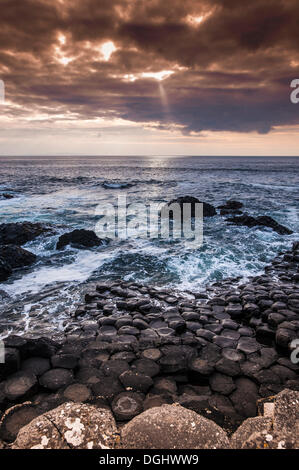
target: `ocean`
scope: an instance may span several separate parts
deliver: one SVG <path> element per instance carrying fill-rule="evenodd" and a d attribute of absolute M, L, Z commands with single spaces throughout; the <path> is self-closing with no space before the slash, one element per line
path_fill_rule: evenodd
<path fill-rule="evenodd" d="M 117 279 L 134 280 L 147 284 L 184 290 L 200 290 L 207 284 L 229 277 L 246 277 L 257 274 L 281 251 L 290 248 L 293 241 L 298 239 L 299 221 L 298 217 L 299 157 L 180 157 L 160 156 L 146 157 L 96 157 L 92 156 L 34 157 L 2 157 L 0 159 L 1 176 L 0 191 L 14 195 L 12 199 L 0 200 L 0 223 L 23 221 L 42 222 L 57 226 L 57 233 L 49 237 L 41 237 L 23 246 L 38 256 L 38 261 L 32 267 L 17 272 L 0 286 L 2 300 L 0 310 L 0 335 L 6 335 L 8 331 L 30 330 L 30 317 L 40 316 L 44 328 L 61 327 L 64 318 L 70 314 L 80 299 L 83 285 L 96 280 Z M 99 218 L 96 213 L 97 206 L 106 202 L 116 203 L 118 195 L 126 195 L 129 203 L 167 202 L 179 196 L 190 195 L 217 207 L 230 198 L 244 203 L 244 211 L 253 216 L 268 215 L 294 231 L 293 235 L 283 236 L 267 228 L 249 228 L 229 225 L 224 217 L 219 215 L 204 219 L 204 244 L 196 249 L 189 249 L 182 241 L 170 242 L 163 240 L 142 239 L 114 240 L 107 246 L 85 250 L 68 247 L 60 251 L 56 251 L 57 240 L 62 233 L 78 228 L 94 230 Z"/>

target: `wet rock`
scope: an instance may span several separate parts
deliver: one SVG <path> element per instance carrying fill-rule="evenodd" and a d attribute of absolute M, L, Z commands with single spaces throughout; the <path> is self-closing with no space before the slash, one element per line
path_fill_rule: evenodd
<path fill-rule="evenodd" d="M 122 421 L 126 421 L 131 419 L 143 412 L 143 400 L 141 395 L 137 393 L 133 392 L 123 392 L 116 396 L 113 400 L 111 406 L 114 414 L 117 420 Z"/>
<path fill-rule="evenodd" d="M 281 327 L 277 329 L 275 339 L 276 344 L 281 347 L 285 349 L 288 349 L 291 342 L 297 338 L 296 332 L 292 330 Z"/>
<path fill-rule="evenodd" d="M 19 370 L 20 364 L 20 354 L 18 350 L 18 349 L 10 347 L 5 347 L 5 361 L 4 363 L 0 363 L 0 379 L 3 379 L 10 375 Z"/>
<path fill-rule="evenodd" d="M 243 208 L 243 203 L 233 200 L 229 200 L 227 201 L 226 201 L 225 205 L 220 206 L 217 208 L 228 212 L 237 211 Z"/>
<path fill-rule="evenodd" d="M 118 440 L 118 434 L 114 419 L 110 411 L 103 408 L 97 408 L 91 405 L 72 403 L 67 403 L 37 418 L 20 430 L 17 439 L 13 445 L 13 449 L 111 449 L 115 447 Z"/>
<path fill-rule="evenodd" d="M 12 273 L 12 269 L 10 265 L 4 259 L 0 258 L 0 282 L 3 282 L 7 280 Z"/>
<path fill-rule="evenodd" d="M 239 362 L 243 361 L 245 357 L 243 353 L 234 349 L 229 349 L 231 348 L 226 349 L 226 348 L 222 350 L 222 354 L 224 358 L 225 359 L 230 361 Z"/>
<path fill-rule="evenodd" d="M 177 405 L 163 405 L 163 406 L 149 409 L 136 417 L 123 427 L 121 434 L 122 442 L 122 447 L 128 449 L 198 449 L 221 448 L 229 448 L 229 442 L 226 433 L 217 425 L 192 411 Z"/>
<path fill-rule="evenodd" d="M 150 359 L 143 358 L 137 360 L 133 362 L 132 366 L 132 370 L 136 370 L 138 373 L 142 374 L 147 375 L 150 377 L 154 377 L 159 374 L 160 370 L 160 368 L 158 364 L 154 361 Z"/>
<path fill-rule="evenodd" d="M 58 343 L 49 338 L 43 337 L 36 339 L 28 339 L 25 344 L 22 348 L 22 354 L 26 357 L 35 357 L 50 358 L 55 355 L 60 346 Z"/>
<path fill-rule="evenodd" d="M 228 313 L 231 317 L 232 318 L 238 318 L 242 315 L 243 309 L 241 304 L 229 304 L 225 309 L 226 313 Z"/>
<path fill-rule="evenodd" d="M 221 373 L 232 377 L 240 375 L 241 370 L 238 362 L 224 358 L 217 362 L 215 367 L 217 371 Z"/>
<path fill-rule="evenodd" d="M 77 366 L 78 362 L 77 358 L 70 354 L 57 354 L 59 355 L 52 356 L 51 359 L 52 367 L 54 368 L 73 369 Z"/>
<path fill-rule="evenodd" d="M 162 354 L 159 349 L 153 348 L 149 348 L 151 349 L 147 349 L 142 352 L 142 356 L 143 358 L 155 361 L 157 361 L 161 358 Z"/>
<path fill-rule="evenodd" d="M 119 378 L 120 381 L 127 390 L 133 390 L 133 391 L 146 393 L 153 384 L 153 380 L 149 376 L 138 373 L 140 372 L 129 371 L 127 370 L 120 375 Z"/>
<path fill-rule="evenodd" d="M 35 375 L 24 371 L 19 371 L 21 372 L 17 372 L 11 376 L 5 381 L 3 391 L 8 400 L 14 401 L 20 398 L 28 396 L 33 393 L 37 386 L 37 380 Z"/>
<path fill-rule="evenodd" d="M 32 223 L 27 221 L 25 222 L 3 224 L 0 225 L 0 245 L 22 245 L 36 238 L 42 234 L 49 234 L 47 235 L 54 233 L 53 228 L 44 225 L 40 223 Z"/>
<path fill-rule="evenodd" d="M 56 248 L 59 249 L 63 248 L 68 245 L 78 248 L 89 248 L 97 246 L 101 246 L 107 244 L 107 240 L 103 240 L 97 237 L 97 236 L 93 231 L 81 229 L 82 230 L 75 230 L 71 232 L 61 235 L 58 240 Z"/>
<path fill-rule="evenodd" d="M 245 353 L 246 354 L 250 354 L 255 352 L 261 349 L 261 345 L 253 338 L 245 337 L 241 337 L 241 338 L 238 343 L 237 350 Z"/>
<path fill-rule="evenodd" d="M 72 371 L 66 369 L 59 368 L 55 369 L 52 369 L 48 371 L 41 376 L 39 380 L 40 385 L 45 388 L 50 390 L 55 391 L 70 384 L 73 380 L 73 375 Z"/>
<path fill-rule="evenodd" d="M 199 358 L 193 358 L 189 363 L 189 368 L 191 372 L 191 374 L 193 378 L 197 377 L 199 379 L 203 377 L 207 377 L 211 375 L 214 371 L 214 367 L 206 360 Z"/>
<path fill-rule="evenodd" d="M 258 388 L 256 384 L 252 380 L 245 378 L 238 378 L 235 380 L 236 390 L 229 396 L 238 414 L 245 417 L 252 417 L 256 415 L 256 411 L 257 407 L 256 403 L 259 397 L 258 392 Z"/>
<path fill-rule="evenodd" d="M 35 255 L 29 251 L 22 248 L 18 246 L 12 245 L 2 245 L 0 248 L 0 259 L 7 263 L 10 268 L 13 269 L 21 268 L 33 264 L 36 260 L 36 255 Z"/>
<path fill-rule="evenodd" d="M 236 387 L 234 382 L 231 377 L 220 373 L 214 373 L 210 378 L 209 383 L 210 381 L 210 386 L 213 391 L 220 393 L 224 395 L 228 395 L 234 391 Z"/>
<path fill-rule="evenodd" d="M 130 369 L 130 366 L 127 361 L 121 360 L 109 360 L 102 364 L 101 369 L 105 376 L 113 376 L 118 377 L 124 372 Z"/>
<path fill-rule="evenodd" d="M 63 394 L 65 398 L 69 401 L 83 403 L 91 399 L 92 395 L 92 394 L 89 388 L 83 384 L 76 383 L 71 385 L 70 385 L 64 390 Z"/>
<path fill-rule="evenodd" d="M 106 399 L 104 400 L 112 401 L 115 396 L 123 392 L 124 390 L 121 384 L 117 378 L 112 376 L 108 377 L 101 378 L 98 382 L 91 384 L 91 387 L 93 392 L 96 397 Z"/>
<path fill-rule="evenodd" d="M 176 394 L 177 390 L 177 386 L 175 380 L 174 380 L 170 378 L 157 378 L 154 382 L 154 386 L 153 393 L 155 392 L 157 393 Z"/>
<path fill-rule="evenodd" d="M 172 204 L 179 204 L 182 210 L 183 204 L 187 204 L 187 203 L 191 204 L 191 217 L 195 217 L 195 204 L 200 203 L 201 203 L 201 201 L 198 199 L 194 197 L 190 196 L 184 196 L 173 200 L 167 204 L 169 206 Z M 203 216 L 206 217 L 211 217 L 217 215 L 217 213 L 215 207 L 205 202 L 203 202 L 202 201 L 203 207 Z"/>
<path fill-rule="evenodd" d="M 204 328 L 199 328 L 196 332 L 196 334 L 198 337 L 206 339 L 208 341 L 212 341 L 215 335 L 216 334 L 208 330 L 202 329 Z"/>
<path fill-rule="evenodd" d="M 0 438 L 5 441 L 10 443 L 15 440 L 20 429 L 25 426 L 39 415 L 38 409 L 30 402 L 25 402 L 25 403 L 13 406 L 7 410 L 3 415 L 0 422 Z"/>
<path fill-rule="evenodd" d="M 50 362 L 49 360 L 45 358 L 34 357 L 32 358 L 26 359 L 26 360 L 22 362 L 21 369 L 23 371 L 34 374 L 34 375 L 39 376 L 43 375 L 44 373 L 50 369 Z"/>
<path fill-rule="evenodd" d="M 192 394 L 190 395 L 186 393 L 185 393 L 180 396 L 178 401 L 180 405 L 190 410 L 192 410 L 196 412 L 196 413 L 203 414 L 203 411 L 207 409 L 209 406 L 209 396 L 200 395 L 202 396 L 200 396 Z"/>
<path fill-rule="evenodd" d="M 148 410 L 149 409 L 159 407 L 165 404 L 172 404 L 173 402 L 172 398 L 169 396 L 162 395 L 148 394 L 145 399 L 143 403 L 143 407 L 144 411 Z"/>
<path fill-rule="evenodd" d="M 113 354 L 111 357 L 111 360 L 122 360 L 127 362 L 130 363 L 136 359 L 136 355 L 132 352 L 128 351 L 124 351 Z"/>
<path fill-rule="evenodd" d="M 234 218 L 227 219 L 227 221 L 240 226 L 246 226 L 250 228 L 260 226 L 271 228 L 279 234 L 284 235 L 288 235 L 293 233 L 293 231 L 281 225 L 275 221 L 272 217 L 266 216 L 262 216 L 255 218 L 245 214 L 241 216 L 232 217 Z"/>

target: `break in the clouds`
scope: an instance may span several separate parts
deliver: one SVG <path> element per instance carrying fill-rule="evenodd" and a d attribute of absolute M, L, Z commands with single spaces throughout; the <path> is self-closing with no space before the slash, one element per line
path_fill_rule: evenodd
<path fill-rule="evenodd" d="M 253 0 L 246 2 L 231 0 L 24 0 L 1 0 L 0 33 L 0 77 L 6 85 L 6 106 L 1 107 L 1 125 L 0 142 L 4 143 L 4 151 L 11 149 L 10 142 L 19 134 L 25 140 L 31 139 L 35 129 L 38 138 L 44 135 L 74 137 L 79 130 L 84 130 L 86 140 L 91 137 L 99 140 L 107 134 L 113 140 L 120 129 L 131 136 L 127 144 L 133 144 L 132 135 L 142 128 L 146 139 L 152 140 L 157 132 L 162 143 L 166 132 L 169 138 L 180 135 L 186 141 L 197 136 L 203 140 L 221 132 L 264 135 L 299 125 L 299 107 L 290 102 L 290 82 L 299 76 L 299 0 Z"/>

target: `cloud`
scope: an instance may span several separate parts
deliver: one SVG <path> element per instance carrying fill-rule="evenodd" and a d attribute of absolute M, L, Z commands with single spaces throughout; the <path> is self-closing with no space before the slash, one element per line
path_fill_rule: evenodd
<path fill-rule="evenodd" d="M 5 81 L 8 105 L 5 110 L 7 120 L 29 120 L 42 114 L 50 125 L 58 119 L 89 120 L 101 118 L 122 119 L 137 123 L 156 123 L 160 129 L 176 126 L 185 134 L 209 131 L 257 132 L 263 134 L 278 126 L 299 124 L 298 108 L 290 103 L 290 82 L 299 75 L 299 5 L 297 0 L 254 0 L 246 3 L 234 0 L 113 0 L 50 0 L 2 0 L 0 23 L 0 78 Z M 100 47 L 108 40 L 115 45 L 108 60 L 103 60 Z M 154 74 L 165 71 L 174 71 L 172 75 L 159 83 Z"/>

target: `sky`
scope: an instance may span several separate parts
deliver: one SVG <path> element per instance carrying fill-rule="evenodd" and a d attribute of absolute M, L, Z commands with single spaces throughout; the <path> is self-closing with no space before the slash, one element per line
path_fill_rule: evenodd
<path fill-rule="evenodd" d="M 0 105 L 0 155 L 255 155 L 299 155 L 299 104 L 292 104 L 290 98 L 292 80 L 299 78 L 299 4 L 296 0 L 125 0 L 1 0 L 0 29 L 0 78 L 5 84 L 5 102 Z"/>

